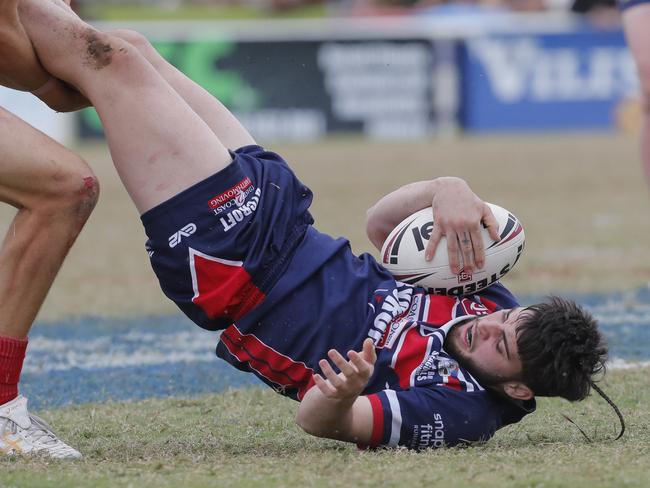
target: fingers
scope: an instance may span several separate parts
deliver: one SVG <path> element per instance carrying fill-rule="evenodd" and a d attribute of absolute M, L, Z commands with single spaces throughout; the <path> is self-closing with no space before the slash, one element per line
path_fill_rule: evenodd
<path fill-rule="evenodd" d="M 485 259 L 485 254 L 483 240 L 480 228 L 480 226 L 478 226 L 471 230 L 470 234 L 473 247 L 473 252 L 474 262 L 477 269 L 482 269 L 484 265 Z"/>
<path fill-rule="evenodd" d="M 484 226 L 488 231 L 490 238 L 494 241 L 500 241 L 499 230 L 499 225 L 491 210 L 488 205 L 484 204 L 482 220 Z"/>
<path fill-rule="evenodd" d="M 433 229 L 425 250 L 425 261 L 431 261 L 434 256 L 439 243 L 443 236 L 442 230 L 440 226 L 434 223 Z"/>
<path fill-rule="evenodd" d="M 332 385 L 336 388 L 342 387 L 343 380 L 333 369 L 327 360 L 323 359 L 318 362 L 322 372 Z"/>
<path fill-rule="evenodd" d="M 455 231 L 451 230 L 446 233 L 447 245 L 449 264 L 452 273 L 459 273 L 460 269 L 459 250 L 459 243 L 458 236 Z"/>
<path fill-rule="evenodd" d="M 374 365 L 376 361 L 377 357 L 376 351 L 373 340 L 368 337 L 364 342 L 362 347 L 362 351 L 364 356 L 365 361 L 367 361 L 370 365 Z"/>
<path fill-rule="evenodd" d="M 324 380 L 322 376 L 317 373 L 313 375 L 314 382 L 321 392 L 326 396 L 330 397 L 336 395 L 337 390 L 328 382 Z"/>
<path fill-rule="evenodd" d="M 443 237 L 446 237 L 447 249 L 450 269 L 454 273 L 459 273 L 461 269 L 470 273 L 484 267 L 485 261 L 485 247 L 480 224 L 470 225 L 465 223 L 454 228 L 435 225 L 425 252 L 425 260 L 430 261 L 433 257 L 436 249 Z M 498 223 L 487 206 L 483 221 L 492 240 L 496 241 L 500 240 L 498 232 Z"/>
<path fill-rule="evenodd" d="M 338 367 L 341 372 L 337 373 L 326 359 L 319 360 L 319 365 L 323 376 L 317 374 L 313 375 L 314 382 L 323 394 L 331 398 L 342 398 L 355 397 L 361 394 L 373 372 L 376 355 L 374 345 L 371 339 L 365 339 L 361 352 L 353 351 L 348 352 L 349 362 L 337 350 L 328 350 L 328 358 Z"/>
<path fill-rule="evenodd" d="M 474 271 L 474 253 L 472 241 L 470 234 L 471 233 L 465 230 L 458 234 L 460 245 L 460 252 L 462 256 L 463 264 L 463 270 L 470 273 Z"/>
<path fill-rule="evenodd" d="M 347 361 L 345 359 L 337 350 L 331 350 L 328 352 L 328 356 L 345 376 L 349 377 L 353 375 L 357 372 L 355 368 Z"/>

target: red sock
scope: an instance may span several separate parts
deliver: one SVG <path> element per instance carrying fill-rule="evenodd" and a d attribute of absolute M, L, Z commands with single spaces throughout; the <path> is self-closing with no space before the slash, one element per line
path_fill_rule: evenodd
<path fill-rule="evenodd" d="M 14 399 L 18 396 L 18 384 L 28 341 L 27 339 L 17 339 L 8 337 L 0 336 L 0 406 Z"/>

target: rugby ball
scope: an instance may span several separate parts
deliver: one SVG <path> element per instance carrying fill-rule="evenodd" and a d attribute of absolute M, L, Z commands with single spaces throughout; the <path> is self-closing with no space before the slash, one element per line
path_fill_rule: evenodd
<path fill-rule="evenodd" d="M 498 281 L 514 267 L 523 252 L 525 241 L 524 229 L 518 219 L 509 211 L 496 205 L 488 203 L 499 225 L 499 241 L 492 241 L 486 228 L 481 229 L 485 253 L 485 263 L 483 269 L 467 272 L 463 269 L 461 260 L 461 270 L 458 274 L 452 273 L 449 266 L 446 237 L 443 237 L 438 245 L 433 261 L 425 261 L 425 250 L 433 228 L 433 214 L 431 206 L 419 211 L 406 218 L 391 232 L 382 246 L 381 255 L 381 264 L 391 272 L 398 281 L 427 288 L 433 294 L 458 296 L 476 293 Z"/>

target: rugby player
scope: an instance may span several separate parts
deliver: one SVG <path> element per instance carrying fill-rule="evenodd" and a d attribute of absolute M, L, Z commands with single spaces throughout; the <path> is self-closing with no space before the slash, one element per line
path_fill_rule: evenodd
<path fill-rule="evenodd" d="M 17 211 L 0 248 L 0 455 L 27 454 L 37 453 L 57 458 L 79 458 L 81 454 L 60 440 L 46 423 L 27 411 L 27 401 L 17 390 L 26 350 L 28 332 L 65 257 L 95 205 L 98 194 L 97 180 L 88 166 L 82 159 L 7 111 L 0 107 L 0 201 L 16 207 Z M 56 109 L 74 109 L 85 104 L 82 96 L 48 74 L 39 63 L 17 16 L 17 0 L 0 0 L 0 84 L 13 88 L 33 92 Z"/>
<path fill-rule="evenodd" d="M 500 427 L 516 422 L 535 409 L 535 396 L 561 396 L 569 400 L 583 400 L 594 386 L 593 377 L 603 370 L 607 349 L 592 317 L 573 302 L 557 298 L 525 308 L 499 282 L 478 295 L 462 297 L 431 296 L 423 289 L 398 282 L 369 255 L 353 256 L 346 239 L 336 239 L 315 230 L 309 210 L 313 193 L 297 179 L 281 156 L 257 146 L 251 136 L 219 102 L 163 60 L 140 34 L 127 31 L 100 33 L 54 1 L 20 0 L 21 19 L 43 66 L 54 76 L 74 86 L 93 103 L 103 123 L 114 164 L 141 217 L 148 239 L 146 249 L 163 291 L 191 319 L 203 328 L 222 331 L 216 354 L 241 370 L 251 372 L 284 396 L 300 401 L 296 422 L 308 433 L 369 446 L 403 446 L 420 449 L 486 440 Z M 440 178 L 405 186 L 383 198 L 368 211 L 368 236 L 377 246 L 403 217 L 430 205 L 436 210 L 435 240 L 445 234 L 469 266 L 481 266 L 484 258 L 479 240 L 474 238 L 482 221 L 489 227 L 495 223 L 485 205 L 460 178 Z"/>
<path fill-rule="evenodd" d="M 637 65 L 641 88 L 643 123 L 641 138 L 641 156 L 646 182 L 650 187 L 650 27 L 650 0 L 618 0 L 618 6 L 622 13 L 622 21 L 628 44 Z"/>

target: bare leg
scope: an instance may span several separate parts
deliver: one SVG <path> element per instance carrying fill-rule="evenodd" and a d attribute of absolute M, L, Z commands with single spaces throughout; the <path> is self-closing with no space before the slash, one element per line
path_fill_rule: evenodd
<path fill-rule="evenodd" d="M 0 0 L 0 58 L 0 84 L 12 88 L 25 91 L 33 91 L 44 85 L 51 76 L 43 69 L 34 52 L 18 17 L 17 5 L 19 0 Z"/>
<path fill-rule="evenodd" d="M 73 14 L 52 3 L 35 0 L 22 0 L 20 7 L 21 19 L 41 61 L 47 70 L 55 76 L 75 86 L 91 100 L 102 120 L 113 160 L 126 188 L 140 212 L 144 212 L 226 166 L 232 160 L 225 147 L 206 124 L 133 46 L 119 38 L 96 31 Z"/>
<path fill-rule="evenodd" d="M 44 424 L 34 420 L 27 410 L 27 400 L 18 394 L 18 387 L 27 345 L 27 335 L 38 312 L 68 251 L 94 207 L 98 194 L 98 186 L 94 175 L 82 160 L 46 136 L 6 111 L 0 110 L 0 201 L 14 206 L 18 210 L 0 247 L 0 455 L 41 453 L 58 458 L 80 458 L 80 453 L 63 442 Z M 0 0 L 0 84 L 31 91 L 35 86 L 48 101 L 64 101 L 64 105 L 80 95 L 46 73 L 39 62 L 28 37 L 17 17 L 16 0 Z M 65 93 L 75 95 L 69 99 Z"/>
<path fill-rule="evenodd" d="M 0 455 L 40 453 L 57 458 L 80 458 L 80 453 L 57 438 L 50 428 L 32 419 L 27 409 L 27 400 L 17 393 L 27 342 L 26 337 L 39 310 L 67 253 L 95 205 L 98 194 L 98 185 L 92 172 L 82 160 L 46 136 L 6 111 L 0 110 L 0 201 L 13 205 L 18 211 L 0 247 Z"/>
<path fill-rule="evenodd" d="M 87 100 L 79 93 L 55 78 L 45 71 L 38 59 L 19 19 L 17 8 L 18 0 L 0 0 L 0 85 L 24 91 L 30 91 L 54 110 L 59 111 L 73 111 L 88 105 Z"/>
<path fill-rule="evenodd" d="M 641 156 L 645 177 L 649 188 L 650 186 L 650 28 L 650 4 L 642 4 L 629 8 L 623 12 L 623 22 L 629 46 L 637 64 L 641 84 L 643 116 L 643 126 L 641 136 Z"/>
<path fill-rule="evenodd" d="M 25 338 L 66 255 L 92 210 L 98 197 L 98 184 L 90 168 L 78 157 L 54 141 L 6 111 L 0 109 L 0 201 L 16 206 L 18 211 L 0 248 L 0 335 L 20 339 Z"/>
<path fill-rule="evenodd" d="M 221 102 L 199 85 L 190 79 L 183 73 L 168 62 L 158 53 L 145 36 L 135 31 L 129 30 L 116 30 L 108 32 L 125 40 L 137 48 L 142 55 L 151 63 L 156 70 L 185 101 L 200 118 L 204 120 L 219 139 L 228 149 L 235 149 L 246 145 L 255 144 L 255 140 L 227 108 Z"/>

